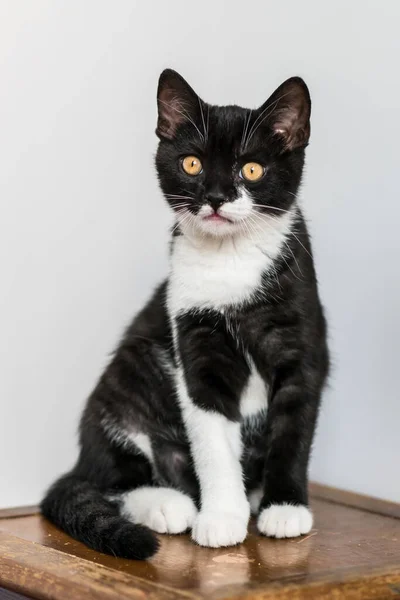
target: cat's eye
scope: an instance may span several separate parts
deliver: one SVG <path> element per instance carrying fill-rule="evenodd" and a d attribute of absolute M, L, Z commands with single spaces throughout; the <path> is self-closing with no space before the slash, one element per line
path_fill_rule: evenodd
<path fill-rule="evenodd" d="M 265 168 L 261 164 L 254 162 L 249 162 L 242 167 L 240 172 L 240 176 L 244 179 L 251 182 L 255 182 L 261 179 L 265 172 Z"/>
<path fill-rule="evenodd" d="M 195 156 L 190 155 L 185 157 L 182 161 L 182 167 L 186 174 L 193 176 L 199 175 L 203 169 L 202 164 L 199 158 Z"/>

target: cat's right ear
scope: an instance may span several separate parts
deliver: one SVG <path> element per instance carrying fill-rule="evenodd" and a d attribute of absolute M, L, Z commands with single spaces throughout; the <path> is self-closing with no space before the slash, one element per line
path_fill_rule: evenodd
<path fill-rule="evenodd" d="M 186 121 L 193 121 L 196 119 L 200 101 L 197 95 L 181 75 L 171 69 L 166 69 L 161 74 L 159 79 L 157 95 L 158 111 L 158 119 L 156 133 L 161 139 L 173 139 L 179 126 Z"/>

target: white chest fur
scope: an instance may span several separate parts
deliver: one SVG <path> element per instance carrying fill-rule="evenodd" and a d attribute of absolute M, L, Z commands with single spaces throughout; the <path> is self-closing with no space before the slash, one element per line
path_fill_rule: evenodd
<path fill-rule="evenodd" d="M 182 311 L 193 309 L 207 309 L 222 310 L 225 306 L 242 304 L 251 298 L 260 286 L 263 273 L 273 268 L 273 263 L 281 251 L 292 220 L 292 213 L 284 213 L 281 217 L 266 225 L 264 230 L 258 232 L 257 236 L 244 234 L 236 237 L 192 239 L 185 235 L 176 237 L 173 244 L 169 282 L 168 306 L 171 317 Z"/>

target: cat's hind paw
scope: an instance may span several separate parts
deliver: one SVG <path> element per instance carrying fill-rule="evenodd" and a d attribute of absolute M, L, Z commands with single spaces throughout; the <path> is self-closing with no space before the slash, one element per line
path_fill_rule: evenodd
<path fill-rule="evenodd" d="M 200 545 L 203 546 L 216 548 L 236 545 L 244 541 L 247 535 L 247 531 L 248 519 L 235 515 L 222 512 L 216 512 L 208 511 L 206 512 L 200 512 L 197 517 L 193 526 L 192 533 L 192 539 Z"/>
<path fill-rule="evenodd" d="M 142 524 L 159 533 L 176 534 L 182 533 L 191 528 L 197 514 L 197 509 L 192 499 L 188 496 L 174 489 L 159 487 L 143 487 L 132 491 L 125 495 L 124 502 L 124 513 L 135 523 Z"/>
<path fill-rule="evenodd" d="M 311 512 L 305 505 L 280 504 L 282 505 L 272 505 L 262 510 L 259 516 L 257 524 L 260 532 L 265 535 L 270 537 L 283 538 L 296 537 L 310 532 L 313 524 L 313 517 Z"/>

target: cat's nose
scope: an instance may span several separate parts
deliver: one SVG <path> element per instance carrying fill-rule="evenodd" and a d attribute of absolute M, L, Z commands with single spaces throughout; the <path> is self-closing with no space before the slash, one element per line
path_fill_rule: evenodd
<path fill-rule="evenodd" d="M 217 212 L 218 208 L 224 203 L 225 199 L 224 195 L 220 193 L 211 193 L 206 196 L 206 199 L 207 203 L 211 205 L 215 212 Z"/>

